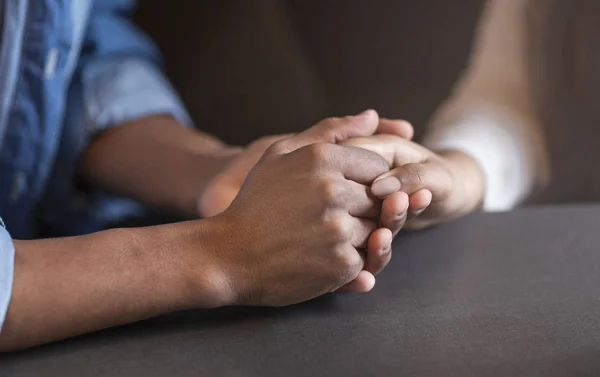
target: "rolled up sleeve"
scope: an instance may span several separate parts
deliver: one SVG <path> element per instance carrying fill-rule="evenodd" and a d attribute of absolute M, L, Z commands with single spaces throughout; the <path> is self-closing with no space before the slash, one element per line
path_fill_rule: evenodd
<path fill-rule="evenodd" d="M 170 115 L 184 125 L 191 125 L 190 119 L 180 99 L 162 72 L 161 67 L 160 55 L 154 45 L 130 20 L 130 14 L 136 2 L 130 0 L 105 0 L 96 2 L 91 12 L 82 54 L 79 64 L 79 78 L 81 82 L 86 117 L 90 131 L 95 132 L 151 115 Z"/>
<path fill-rule="evenodd" d="M 0 333 L 1 331 L 5 320 L 8 307 L 11 296 L 14 270 L 14 256 L 15 252 L 14 245 L 10 236 L 0 218 Z"/>
<path fill-rule="evenodd" d="M 106 129 L 120 126 L 153 115 L 164 115 L 174 117 L 182 126 L 192 126 L 191 121 L 182 103 L 169 82 L 163 74 L 160 54 L 151 40 L 134 25 L 131 19 L 135 4 L 133 0 L 95 0 L 88 16 L 80 53 L 72 79 L 65 116 L 65 125 L 55 171 L 46 190 L 46 203 L 43 213 L 43 221 L 51 236 L 81 234 L 96 231 L 128 218 L 146 215 L 146 208 L 141 202 L 98 190 L 82 189 L 77 183 L 78 161 L 92 139 Z"/>
<path fill-rule="evenodd" d="M 136 58 L 120 58 L 113 60 L 99 61 L 89 65 L 84 71 L 83 78 L 83 84 L 84 98 L 88 120 L 92 130 L 97 131 L 116 125 L 122 124 L 151 115 L 170 115 L 184 125 L 190 125 L 191 123 L 183 106 L 167 80 L 163 77 L 161 72 L 150 62 Z"/>

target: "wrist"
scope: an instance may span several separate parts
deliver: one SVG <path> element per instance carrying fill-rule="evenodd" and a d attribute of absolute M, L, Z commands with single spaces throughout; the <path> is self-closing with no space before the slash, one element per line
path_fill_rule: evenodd
<path fill-rule="evenodd" d="M 174 281 L 173 285 L 181 295 L 181 309 L 211 308 L 232 305 L 236 302 L 235 288 L 233 290 L 233 278 L 230 271 L 230 264 L 225 256 L 234 248 L 230 247 L 231 239 L 228 229 L 214 219 L 207 219 L 184 222 L 160 227 L 162 232 L 162 244 L 173 245 L 173 257 L 168 269 Z"/>
<path fill-rule="evenodd" d="M 172 182 L 174 187 L 171 206 L 182 213 L 194 217 L 198 217 L 198 199 L 207 187 L 241 152 L 244 148 L 229 145 L 211 135 L 196 129 L 187 128 L 178 124 L 176 120 L 168 116 L 157 115 L 145 119 L 145 123 L 170 124 L 175 125 L 177 129 L 181 131 L 176 143 L 178 144 L 183 156 L 182 163 L 174 167 L 178 173 L 176 182 Z"/>
<path fill-rule="evenodd" d="M 483 202 L 485 189 L 485 180 L 483 172 L 477 161 L 466 153 L 456 150 L 442 151 L 439 154 L 446 162 L 451 172 L 453 180 L 455 186 L 453 195 L 455 204 L 462 212 L 467 213 L 474 211 L 481 208 Z"/>
<path fill-rule="evenodd" d="M 198 201 L 212 181 L 230 165 L 237 157 L 241 153 L 241 148 L 227 146 L 218 150 L 214 150 L 210 152 L 191 152 L 188 156 L 188 161 L 185 168 L 180 167 L 180 174 L 182 183 L 177 186 L 175 202 L 175 206 L 184 213 L 194 216 L 198 216 Z"/>
<path fill-rule="evenodd" d="M 144 118 L 115 127 L 104 132 L 89 145 L 83 153 L 80 173 L 85 182 L 93 187 L 131 197 L 153 206 L 179 211 L 191 215 L 197 215 L 196 206 L 196 198 L 206 184 L 229 163 L 235 154 L 239 153 L 239 149 L 224 144 L 216 139 L 195 130 L 180 125 L 172 118 L 157 115 Z"/>

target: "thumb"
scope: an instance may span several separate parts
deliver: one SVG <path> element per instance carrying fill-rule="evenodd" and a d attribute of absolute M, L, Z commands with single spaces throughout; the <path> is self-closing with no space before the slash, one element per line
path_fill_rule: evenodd
<path fill-rule="evenodd" d="M 372 136 L 377 131 L 379 123 L 379 117 L 376 111 L 372 110 L 367 110 L 357 115 L 340 118 L 328 118 L 323 120 L 307 130 L 293 137 L 284 140 L 278 143 L 276 150 L 280 153 L 288 153 L 308 145 L 325 142 L 326 143 L 337 143 L 351 138 Z"/>

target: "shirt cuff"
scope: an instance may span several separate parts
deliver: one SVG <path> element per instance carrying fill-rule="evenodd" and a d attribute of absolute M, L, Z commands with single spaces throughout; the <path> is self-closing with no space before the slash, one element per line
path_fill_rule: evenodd
<path fill-rule="evenodd" d="M 484 196 L 483 210 L 490 212 L 506 211 L 512 209 L 528 197 L 536 185 L 536 161 L 535 152 L 523 130 L 521 122 L 517 119 L 502 118 L 485 112 L 478 112 L 471 114 L 452 124 L 438 126 L 427 136 L 423 144 L 433 150 L 459 150 L 471 156 L 480 166 L 484 174 L 486 185 Z"/>
<path fill-rule="evenodd" d="M 173 88 L 158 67 L 144 59 L 127 57 L 121 58 L 104 59 L 88 63 L 82 72 L 83 88 L 83 93 L 89 130 L 93 133 L 100 131 L 112 126 L 116 126 L 148 116 L 155 115 L 170 115 L 183 125 L 192 126 L 192 122 L 184 106 Z"/>
<path fill-rule="evenodd" d="M 12 291 L 12 287 L 13 281 L 15 252 L 14 245 L 10 236 L 4 226 L 0 218 L 0 333 L 1 331 L 5 320 Z"/>

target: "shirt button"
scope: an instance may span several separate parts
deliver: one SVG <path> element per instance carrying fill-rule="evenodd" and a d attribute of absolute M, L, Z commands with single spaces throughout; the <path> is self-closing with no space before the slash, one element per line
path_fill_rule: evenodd
<path fill-rule="evenodd" d="M 10 195 L 10 199 L 13 203 L 19 200 L 21 196 L 27 189 L 27 181 L 25 173 L 21 172 L 19 172 L 14 179 Z"/>

